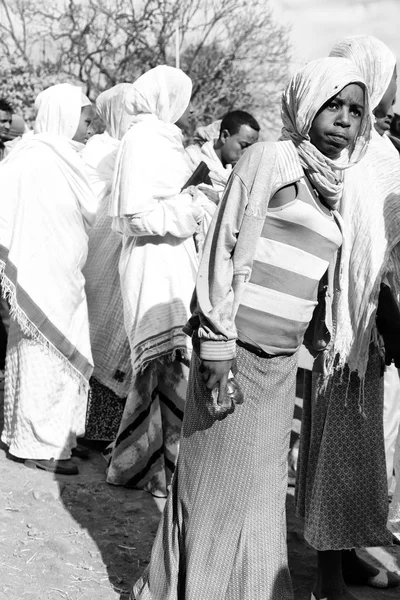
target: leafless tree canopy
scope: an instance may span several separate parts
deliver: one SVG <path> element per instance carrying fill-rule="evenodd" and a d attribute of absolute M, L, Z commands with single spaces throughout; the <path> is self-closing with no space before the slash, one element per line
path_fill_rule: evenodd
<path fill-rule="evenodd" d="M 122 81 L 132 81 L 146 70 L 159 64 L 175 64 L 176 32 L 179 27 L 180 66 L 192 77 L 194 84 L 193 101 L 199 120 L 206 122 L 235 107 L 253 110 L 260 118 L 264 112 L 273 119 L 278 96 L 286 80 L 289 51 L 287 30 L 276 23 L 266 0 L 71 0 L 63 4 L 48 0 L 0 0 L 0 57 L 10 65 L 15 64 L 44 81 L 48 76 L 78 79 L 83 83 L 89 96 L 93 98 L 102 90 Z"/>

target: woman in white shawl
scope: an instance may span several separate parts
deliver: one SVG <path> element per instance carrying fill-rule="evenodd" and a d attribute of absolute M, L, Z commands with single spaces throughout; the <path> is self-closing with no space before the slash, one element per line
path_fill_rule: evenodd
<path fill-rule="evenodd" d="M 324 353 L 325 375 L 313 374 L 312 381 L 307 383 L 304 401 L 297 485 L 297 510 L 305 519 L 305 538 L 318 552 L 317 582 L 314 588 L 315 599 L 353 599 L 345 583 L 367 584 L 378 588 L 399 584 L 396 577 L 372 567 L 357 557 L 354 548 L 391 544 L 391 535 L 386 526 L 388 503 L 383 427 L 383 364 L 382 347 L 376 328 L 376 314 L 381 284 L 385 277 L 390 281 L 396 294 L 399 290 L 398 261 L 394 260 L 400 240 L 400 161 L 374 129 L 372 139 L 365 156 L 345 177 L 345 190 L 339 210 L 343 218 L 343 247 L 338 270 L 334 303 L 334 338 Z M 392 52 L 379 40 L 371 36 L 356 36 L 340 41 L 330 54 L 347 58 L 356 63 L 367 83 L 374 113 L 378 118 L 387 113 L 393 101 L 396 90 L 396 60 Z"/>
<path fill-rule="evenodd" d="M 132 84 L 122 83 L 100 94 L 96 101 L 96 111 L 106 126 L 105 132 L 94 136 L 89 140 L 82 153 L 87 168 L 90 181 L 99 201 L 99 207 L 95 223 L 89 234 L 89 248 L 87 261 L 83 271 L 86 281 L 86 291 L 88 303 L 91 345 L 94 363 L 94 371 L 90 382 L 91 386 L 87 416 L 85 439 L 111 441 L 115 439 L 122 416 L 124 403 L 129 391 L 131 380 L 130 348 L 124 325 L 123 310 L 118 267 L 122 246 L 122 236 L 111 229 L 112 219 L 108 214 L 112 181 L 116 159 L 121 140 L 132 123 L 133 116 L 126 111 L 126 98 L 132 88 Z"/>
<path fill-rule="evenodd" d="M 133 85 L 132 94 L 127 97 L 128 112 L 135 113 L 133 124 L 122 140 L 117 160 L 110 213 L 114 218 L 113 227 L 123 235 L 123 245 L 120 262 L 120 272 L 125 324 L 130 344 L 133 380 L 107 474 L 107 482 L 148 490 L 157 496 L 165 496 L 176 459 L 186 390 L 187 368 L 190 355 L 188 337 L 181 331 L 189 315 L 189 306 L 197 269 L 197 260 L 193 238 L 203 214 L 203 209 L 190 192 L 180 193 L 190 175 L 185 156 L 181 128 L 189 115 L 192 82 L 181 70 L 160 65 L 140 77 Z"/>
<path fill-rule="evenodd" d="M 51 87 L 40 93 L 36 100 L 37 115 L 33 135 L 22 140 L 0 166 L 1 203 L 0 218 L 0 253 L 1 285 L 11 306 L 11 320 L 6 362 L 5 399 L 5 419 L 2 441 L 8 446 L 10 454 L 29 461 L 30 465 L 57 473 L 71 474 L 77 472 L 77 466 L 69 460 L 78 435 L 83 435 L 87 402 L 88 382 L 93 366 L 90 348 L 87 307 L 82 268 L 86 260 L 88 239 L 87 233 L 94 220 L 97 204 L 84 170 L 84 164 L 79 154 L 88 135 L 92 107 L 79 88 L 66 83 Z"/>

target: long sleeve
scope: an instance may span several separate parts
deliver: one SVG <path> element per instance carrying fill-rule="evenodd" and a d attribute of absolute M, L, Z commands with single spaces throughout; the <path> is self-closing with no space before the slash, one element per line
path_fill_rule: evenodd
<path fill-rule="evenodd" d="M 240 177 L 234 174 L 229 181 L 225 194 L 213 219 L 206 241 L 198 275 L 196 288 L 197 300 L 197 312 L 200 322 L 198 333 L 201 343 L 201 358 L 219 360 L 232 358 L 235 354 L 235 341 L 237 336 L 234 318 L 237 308 L 235 301 L 235 284 L 234 279 L 238 277 L 245 281 L 250 274 L 250 269 L 240 274 L 235 272 L 233 258 L 246 206 L 248 201 L 246 189 Z"/>
<path fill-rule="evenodd" d="M 169 233 L 179 238 L 187 238 L 194 234 L 202 217 L 204 212 L 202 207 L 198 203 L 194 203 L 191 194 L 180 194 L 167 200 L 162 200 L 152 206 L 147 210 L 130 215 L 125 215 L 124 217 L 114 218 L 113 229 L 129 236 L 164 236 Z"/>

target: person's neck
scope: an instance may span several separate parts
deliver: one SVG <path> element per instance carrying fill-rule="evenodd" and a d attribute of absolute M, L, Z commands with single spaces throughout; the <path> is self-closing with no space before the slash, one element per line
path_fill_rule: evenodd
<path fill-rule="evenodd" d="M 226 166 L 223 161 L 222 156 L 222 146 L 223 146 L 220 140 L 218 138 L 214 143 L 214 150 L 219 159 L 225 169 Z"/>

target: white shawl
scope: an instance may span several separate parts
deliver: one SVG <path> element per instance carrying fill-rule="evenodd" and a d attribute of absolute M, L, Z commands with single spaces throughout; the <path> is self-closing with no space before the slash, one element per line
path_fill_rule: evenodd
<path fill-rule="evenodd" d="M 36 134 L 22 140 L 0 166 L 0 262 L 2 289 L 10 301 L 12 314 L 23 330 L 64 359 L 70 371 L 86 385 L 92 370 L 87 309 L 82 270 L 87 255 L 87 230 L 93 222 L 97 204 L 84 171 L 84 164 L 77 150 L 82 147 L 71 140 L 77 128 L 82 104 L 81 88 L 63 84 L 46 89 L 38 96 L 36 104 L 38 111 L 35 127 Z"/>
<path fill-rule="evenodd" d="M 152 360 L 165 356 L 172 356 L 178 348 L 185 356 L 189 354 L 189 338 L 181 331 L 189 316 L 189 305 L 194 285 L 197 263 L 192 232 L 178 237 L 168 232 L 164 235 L 145 235 L 146 231 L 134 234 L 123 228 L 129 225 L 129 215 L 135 215 L 136 222 L 154 209 L 160 209 L 169 215 L 178 229 L 186 221 L 191 209 L 191 196 L 179 193 L 191 173 L 186 161 L 181 131 L 175 124 L 190 103 L 191 81 L 181 70 L 163 66 L 151 70 L 135 81 L 133 94 L 127 100 L 127 106 L 130 112 L 141 111 L 134 119 L 134 123 L 122 140 L 117 159 L 110 210 L 110 214 L 115 217 L 115 227 L 125 232 L 120 262 L 121 287 L 124 305 L 125 326 L 129 337 L 132 355 L 133 374 L 142 371 Z"/>
<path fill-rule="evenodd" d="M 99 95 L 96 101 L 96 109 L 106 125 L 106 130 L 103 134 L 92 136 L 81 154 L 86 163 L 90 180 L 99 201 L 99 208 L 94 225 L 90 232 L 88 257 L 83 271 L 86 281 L 90 329 L 90 335 L 94 364 L 93 376 L 102 384 L 113 391 L 116 395 L 123 398 L 128 395 L 131 379 L 131 371 L 129 343 L 124 325 L 122 300 L 118 267 L 122 246 L 122 237 L 111 229 L 112 218 L 108 216 L 108 207 L 115 162 L 121 139 L 130 127 L 133 115 L 127 113 L 125 105 L 126 96 L 133 84 L 120 84 Z"/>
<path fill-rule="evenodd" d="M 330 349 L 328 366 L 332 364 L 335 357 L 339 353 L 338 369 L 347 363 L 351 371 L 356 371 L 360 378 L 364 378 L 368 360 L 369 345 L 374 324 L 380 285 L 383 277 L 391 268 L 389 264 L 392 252 L 400 241 L 400 160 L 374 130 L 372 139 L 365 156 L 358 165 L 346 172 L 344 193 L 339 210 L 343 218 L 343 243 L 340 262 L 340 291 L 336 298 L 334 316 L 336 331 L 333 343 Z M 368 84 L 370 94 L 373 99 L 372 109 L 378 105 L 390 82 L 396 62 L 393 53 L 379 40 L 371 36 L 357 36 L 340 41 L 331 52 L 336 56 L 342 55 L 353 60 L 361 71 Z M 391 277 L 398 293 L 400 291 L 397 270 L 398 264 L 394 261 Z"/>

